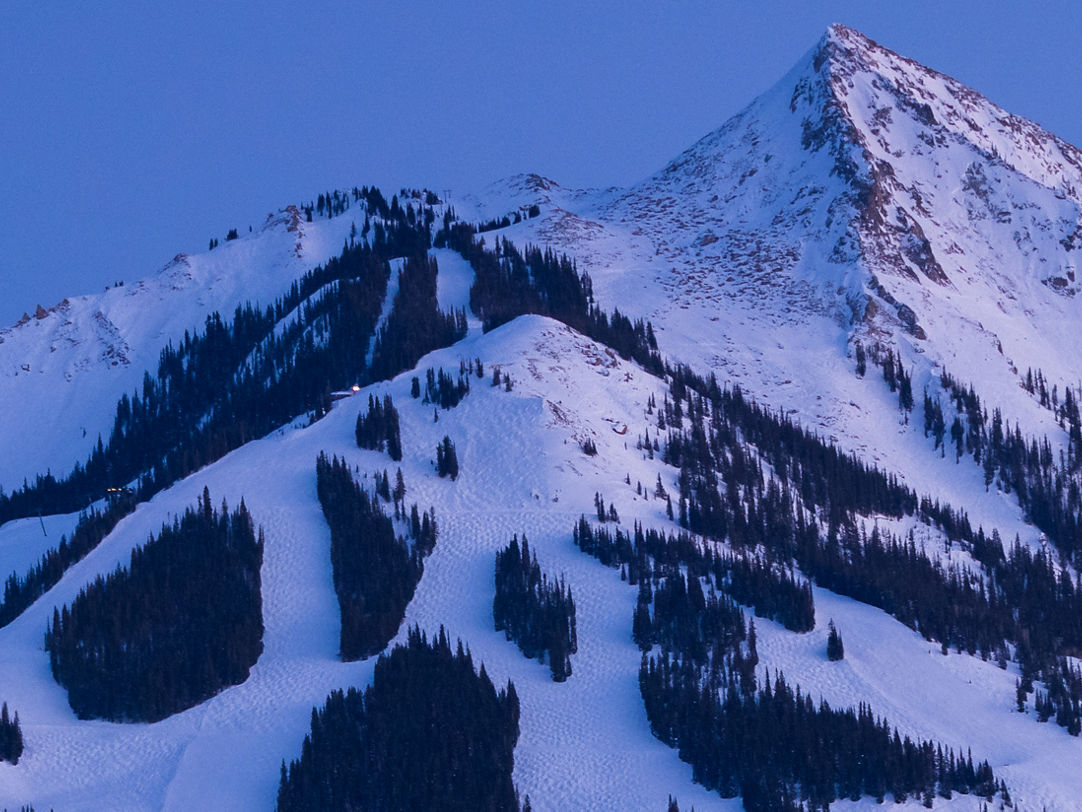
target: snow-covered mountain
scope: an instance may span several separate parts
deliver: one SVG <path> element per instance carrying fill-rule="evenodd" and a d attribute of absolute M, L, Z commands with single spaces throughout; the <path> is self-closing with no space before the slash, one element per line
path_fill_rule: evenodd
<path fill-rule="evenodd" d="M 669 795 L 698 810 L 740 807 L 692 782 L 692 769 L 650 733 L 637 682 L 640 654 L 629 633 L 636 591 L 572 544 L 571 528 L 599 493 L 619 510 L 622 525 L 675 528 L 652 483 L 679 493 L 679 471 L 641 448 L 644 429 L 659 438 L 653 404 L 666 399 L 666 381 L 554 319 L 527 314 L 484 334 L 472 313 L 465 339 L 424 356 L 412 369 L 335 403 L 323 420 L 298 420 L 223 456 L 144 502 L 0 634 L 0 697 L 20 713 L 27 747 L 19 765 L 0 764 L 0 805 L 64 809 L 271 808 L 282 762 L 297 757 L 311 714 L 332 689 L 369 682 L 374 662 L 341 663 L 328 530 L 315 495 L 314 462 L 320 451 L 345 458 L 363 482 L 393 465 L 384 453 L 357 448 L 353 428 L 370 395 L 392 394 L 401 412 L 404 477 L 411 499 L 435 509 L 442 533 L 402 623 L 462 636 L 497 684 L 513 679 L 523 706 L 513 780 L 538 809 L 663 809 Z M 1030 434 L 1066 450 L 1069 438 L 1054 414 L 1023 386 L 1030 368 L 1063 393 L 1082 382 L 1078 250 L 1082 248 L 1082 153 L 954 80 L 899 56 L 845 26 L 835 26 L 777 85 L 646 180 L 627 189 L 575 190 L 536 175 L 517 176 L 435 208 L 464 222 L 495 224 L 478 238 L 553 248 L 589 273 L 597 305 L 649 320 L 664 359 L 716 377 L 925 495 L 964 510 L 973 525 L 1040 550 L 1044 540 L 1015 493 L 987 486 L 980 466 L 940 453 L 922 430 L 921 390 L 947 401 L 939 375 L 949 373 Z M 250 302 L 267 307 L 305 272 L 337 255 L 368 218 L 357 210 L 310 220 L 293 207 L 204 256 L 179 256 L 154 277 L 40 309 L 0 333 L 0 403 L 4 416 L 0 483 L 8 492 L 47 469 L 59 478 L 110 435 L 118 397 L 140 389 L 164 347 L 200 330 L 207 315 Z M 194 503 L 204 488 L 233 505 L 243 499 L 266 537 L 263 570 L 264 650 L 247 681 L 160 723 L 132 724 L 77 720 L 52 674 L 40 641 L 55 608 L 71 602 L 86 583 L 128 561 L 131 549 Z M 781 670 L 805 692 L 839 706 L 865 703 L 909 736 L 934 739 L 988 760 L 1022 809 L 1073 809 L 1082 802 L 1078 738 L 1014 709 L 1018 667 L 941 649 L 880 609 L 815 586 L 815 630 L 798 635 L 765 618 L 759 624 L 760 672 Z M 515 534 L 526 534 L 548 570 L 564 574 L 578 601 L 579 650 L 569 682 L 557 683 L 492 628 L 492 555 Z M 459 407 L 441 412 L 411 397 L 411 377 L 475 359 L 511 377 L 512 389 L 477 384 Z M 0 526 L 0 573 L 22 573 L 76 525 L 77 514 L 16 519 Z M 888 530 L 965 569 L 978 570 L 974 557 L 917 517 L 861 517 Z M 864 377 L 855 373 L 857 344 L 895 351 L 911 375 L 918 408 L 904 412 L 871 361 Z M 474 269 L 455 251 L 440 248 L 437 299 L 440 309 L 469 308 Z M 434 475 L 435 447 L 446 434 L 456 442 L 463 474 L 453 483 Z M 846 660 L 831 664 L 823 654 L 830 618 L 845 632 Z M 392 277 L 377 325 L 387 325 L 397 287 Z M 958 795 L 936 803 L 977 810 L 982 799 Z M 869 797 L 837 806 L 873 807 Z"/>
<path fill-rule="evenodd" d="M 145 372 L 155 373 L 160 352 L 168 343 L 180 344 L 186 331 L 195 333 L 203 328 L 206 317 L 215 311 L 228 318 L 236 307 L 247 302 L 270 304 L 306 271 L 339 252 L 352 224 L 349 216 L 308 223 L 295 206 L 268 216 L 259 231 L 222 244 L 214 251 L 198 255 L 178 254 L 152 277 L 109 288 L 102 293 L 66 299 L 52 307 L 37 306 L 11 327 L 0 329 L 0 407 L 5 415 L 4 455 L 0 465 L 0 487 L 9 490 L 46 469 L 61 477 L 75 462 L 85 461 L 100 435 L 108 441 L 118 397 L 141 389 Z"/>
<path fill-rule="evenodd" d="M 943 370 L 978 387 L 1009 416 L 1056 440 L 1060 435 L 1050 417 L 1022 387 L 1027 369 L 1042 369 L 1049 387 L 1077 387 L 1082 375 L 1076 272 L 1082 214 L 1082 152 L 1028 121 L 1008 113 L 963 84 L 885 49 L 851 29 L 837 24 L 774 87 L 646 180 L 629 189 L 574 193 L 550 181 L 517 178 L 493 191 L 502 201 L 548 203 L 541 218 L 508 229 L 518 240 L 565 248 L 591 276 L 598 299 L 652 320 L 664 351 L 693 366 L 712 370 L 764 401 L 783 407 L 853 451 L 881 460 L 929 492 L 939 486 L 882 438 L 883 421 L 895 422 L 889 411 L 867 407 L 868 392 L 852 389 L 855 341 L 892 346 L 914 368 L 914 389 L 933 388 Z"/>

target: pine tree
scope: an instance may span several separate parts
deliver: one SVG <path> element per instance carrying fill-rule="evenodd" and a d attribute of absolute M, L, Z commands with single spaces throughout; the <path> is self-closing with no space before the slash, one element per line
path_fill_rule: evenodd
<path fill-rule="evenodd" d="M 6 701 L 0 709 L 0 761 L 6 761 L 12 764 L 17 764 L 23 751 L 23 738 L 18 713 L 11 718 Z"/>
<path fill-rule="evenodd" d="M 554 681 L 563 682 L 572 674 L 570 656 L 577 652 L 577 633 L 575 603 L 571 592 L 562 579 L 549 579 L 543 572 L 525 537 L 520 545 L 516 535 L 507 547 L 497 553 L 496 558 L 493 614 L 495 629 L 504 631 L 508 640 L 514 640 L 526 656 L 548 661 Z"/>
<path fill-rule="evenodd" d="M 417 506 L 413 504 L 409 523 L 413 549 L 403 536 L 396 536 L 392 520 L 383 511 L 378 498 L 359 488 L 345 462 L 320 453 L 316 467 L 317 494 L 331 533 L 331 557 L 332 575 L 341 613 L 340 654 L 345 661 L 362 659 L 382 651 L 398 630 L 423 570 L 423 558 L 432 551 L 436 537 L 434 513 L 425 512 L 423 520 Z M 388 475 L 384 472 L 375 476 L 378 491 L 382 491 L 386 500 L 391 500 Z M 405 485 L 399 489 L 396 475 L 396 493 L 402 493 L 396 505 L 404 499 Z M 405 515 L 404 502 L 399 511 Z"/>
<path fill-rule="evenodd" d="M 446 476 L 453 480 L 457 479 L 459 472 L 459 466 L 456 452 L 454 444 L 446 434 L 442 441 L 437 447 L 437 473 L 441 478 Z"/>
<path fill-rule="evenodd" d="M 842 639 L 836 628 L 832 618 L 829 622 L 829 632 L 827 644 L 827 656 L 830 661 L 841 661 L 844 657 L 844 647 Z"/>

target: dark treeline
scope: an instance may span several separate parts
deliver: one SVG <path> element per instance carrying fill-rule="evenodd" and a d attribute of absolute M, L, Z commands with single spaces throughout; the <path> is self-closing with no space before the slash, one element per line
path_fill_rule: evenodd
<path fill-rule="evenodd" d="M 521 809 L 512 778 L 515 745 L 519 734 L 519 702 L 512 682 L 497 692 L 482 665 L 478 674 L 468 650 L 453 649 L 443 629 L 431 643 L 416 629 L 412 629 L 406 646 L 398 646 L 378 659 L 370 688 L 331 693 L 323 709 L 313 709 L 311 731 L 305 738 L 299 759 L 282 768 L 277 807 L 280 812 L 341 809 L 360 810 L 448 810 L 502 812 Z"/>
<path fill-rule="evenodd" d="M 464 337 L 467 331 L 466 315 L 464 311 L 445 313 L 439 310 L 437 300 L 437 280 L 438 268 L 436 258 L 423 254 L 407 256 L 398 277 L 398 287 L 391 310 L 384 325 L 380 328 L 375 340 L 371 365 L 371 376 L 374 381 L 389 378 L 405 370 L 413 368 L 422 356 L 433 350 L 450 345 Z"/>
<path fill-rule="evenodd" d="M 792 631 L 800 632 L 814 629 L 814 602 L 810 583 L 797 577 L 795 573 L 771 562 L 768 557 L 719 553 L 714 556 L 712 570 L 717 587 L 730 595 L 737 602 L 753 608 L 756 616 L 774 619 Z"/>
<path fill-rule="evenodd" d="M 9 713 L 8 704 L 4 702 L 0 711 L 0 761 L 5 761 L 13 765 L 18 763 L 24 748 L 23 736 L 18 713 L 16 711 L 13 716 Z"/>
<path fill-rule="evenodd" d="M 475 230 L 471 225 L 453 222 L 448 216 L 434 241 L 437 246 L 445 245 L 459 252 L 471 265 L 476 275 L 470 294 L 471 309 L 481 318 L 484 330 L 488 331 L 524 314 L 537 314 L 553 317 L 613 349 L 625 358 L 633 359 L 650 371 L 661 372 L 663 368 L 652 326 L 641 320 L 633 322 L 617 310 L 608 315 L 593 303 L 592 283 L 588 274 L 579 274 L 573 262 L 566 256 L 558 256 L 549 250 L 527 247 L 523 254 L 508 240 L 494 241 L 494 250 L 489 250 L 482 239 L 474 242 Z"/>
<path fill-rule="evenodd" d="M 224 688 L 244 682 L 262 650 L 263 631 L 260 570 L 263 550 L 262 533 L 257 537 L 243 501 L 235 511 L 213 509 L 207 489 L 197 505 L 132 552 L 129 566 L 97 579 L 82 590 L 70 606 L 55 610 L 44 639 L 54 677 L 68 692 L 69 704 L 80 718 L 103 718 L 115 721 L 156 721 L 198 704 Z"/>
<path fill-rule="evenodd" d="M 900 484 L 895 476 L 886 474 L 800 427 L 784 414 L 771 412 L 744 398 L 739 388 L 721 390 L 713 376 L 704 381 L 682 366 L 672 371 L 670 395 L 657 411 L 658 431 L 668 433 L 664 450 L 664 461 L 681 469 L 680 479 L 682 511 L 691 530 L 715 537 L 732 536 L 741 544 L 741 525 L 730 526 L 718 487 L 724 480 L 730 501 L 738 498 L 740 487 L 752 477 L 761 480 L 757 457 L 772 466 L 780 480 L 792 482 L 798 498 L 829 522 L 841 523 L 855 514 L 881 513 L 897 517 L 925 509 L 914 493 Z M 929 504 L 926 509 L 938 520 L 941 508 Z"/>
<path fill-rule="evenodd" d="M 1077 567 L 1082 552 L 1082 419 L 1076 393 L 1067 386 L 1061 403 L 1056 385 L 1049 394 L 1043 372 L 1028 370 L 1022 386 L 1054 413 L 1069 439 L 1066 454 L 1055 455 L 1048 437 L 1024 437 L 1017 421 L 1012 429 L 997 407 L 990 414 L 972 385 L 964 385 L 945 370 L 940 375 L 939 383 L 954 414 L 949 424 L 941 400 L 925 391 L 923 399 L 924 435 L 933 438 L 935 448 L 945 457 L 949 443 L 958 462 L 966 453 L 982 468 L 986 489 L 993 485 L 1007 493 L 1014 493 L 1032 523 L 1042 530 Z M 897 385 L 901 404 L 900 362 L 890 349 L 885 350 L 876 343 L 869 352 L 871 359 L 882 368 L 884 378 L 894 391 Z M 911 393 L 908 408 L 912 408 Z"/>
<path fill-rule="evenodd" d="M 390 395 L 385 395 L 382 401 L 370 394 L 367 413 L 358 414 L 355 432 L 356 440 L 358 447 L 381 451 L 386 450 L 392 460 L 398 461 L 402 460 L 402 449 L 399 416 Z"/>
<path fill-rule="evenodd" d="M 446 410 L 457 406 L 470 390 L 470 375 L 477 368 L 479 377 L 483 377 L 483 366 L 479 358 L 475 364 L 472 360 L 467 366 L 466 362 L 461 362 L 460 370 L 457 378 L 444 371 L 442 367 L 437 370 L 430 369 L 426 370 L 423 403 L 428 404 L 434 404 Z"/>
<path fill-rule="evenodd" d="M 423 558 L 433 550 L 437 534 L 434 512 L 420 514 L 415 504 L 408 524 L 413 545 L 404 536 L 396 536 L 393 520 L 385 514 L 378 500 L 355 482 L 346 463 L 320 453 L 316 467 L 318 496 L 331 533 L 331 558 L 333 579 L 341 613 L 340 653 L 343 660 L 350 661 L 369 657 L 383 650 L 397 631 L 423 571 Z M 396 514 L 399 501 L 396 493 Z"/>
<path fill-rule="evenodd" d="M 323 414 L 333 389 L 372 378 L 364 363 L 385 292 L 391 258 L 426 249 L 430 241 L 428 230 L 401 220 L 390 222 L 376 221 L 370 237 L 344 246 L 340 256 L 306 274 L 279 300 L 264 310 L 249 303 L 236 308 L 231 321 L 216 313 L 209 315 L 200 334 L 186 333 L 183 340 L 162 350 L 156 374 L 146 373 L 140 390 L 119 399 L 109 441 L 100 442 L 87 460 L 62 481 L 49 474 L 0 499 L 0 521 L 38 513 L 71 512 L 100 497 L 106 484 L 136 483 L 140 501 L 248 441 L 262 436 L 301 413 Z"/>
<path fill-rule="evenodd" d="M 520 546 L 516 535 L 506 548 L 496 553 L 493 613 L 496 630 L 504 630 L 507 640 L 514 640 L 524 655 L 549 664 L 554 682 L 565 682 L 572 672 L 570 656 L 577 652 L 577 634 L 575 604 L 570 588 L 566 586 L 562 578 L 550 580 L 542 570 L 524 535 Z"/>
<path fill-rule="evenodd" d="M 911 373 L 905 369 L 900 357 L 889 348 L 884 349 L 878 343 L 873 345 L 870 351 L 871 358 L 874 363 L 880 366 L 883 378 L 892 393 L 897 393 L 899 408 L 905 415 L 906 423 L 914 405 L 914 399 Z M 858 364 L 861 369 L 858 374 L 863 378 L 867 355 L 858 340 L 857 344 Z"/>
<path fill-rule="evenodd" d="M 1025 437 L 1017 423 L 1011 428 L 997 407 L 989 413 L 972 386 L 964 386 L 944 370 L 939 380 L 956 413 L 948 430 L 941 403 L 925 393 L 925 434 L 934 436 L 936 447 L 945 449 L 947 431 L 958 461 L 967 452 L 982 469 L 986 487 L 993 485 L 1008 493 L 1014 493 L 1030 521 L 1045 533 L 1076 567 L 1082 562 L 1082 433 L 1078 404 L 1070 388 L 1065 388 L 1065 401 L 1056 406 L 1058 417 L 1068 436 L 1068 451 L 1055 456 L 1048 438 Z"/>
<path fill-rule="evenodd" d="M 80 516 L 70 540 L 63 535 L 58 547 L 43 554 L 41 561 L 21 577 L 13 572 L 5 583 L 3 602 L 0 606 L 0 627 L 8 625 L 36 600 L 57 583 L 69 567 L 83 558 L 101 542 L 123 517 L 130 513 L 135 502 L 129 495 L 122 495 L 108 503 L 103 511 L 92 510 Z"/>
<path fill-rule="evenodd" d="M 1061 399 L 1058 385 L 1053 384 L 1050 390 L 1043 370 L 1028 368 L 1022 387 L 1037 399 L 1041 406 L 1053 412 L 1061 427 L 1068 431 L 1071 444 L 1075 450 L 1082 449 L 1082 414 L 1079 407 L 1079 399 L 1082 395 L 1082 390 L 1065 385 Z"/>
<path fill-rule="evenodd" d="M 513 224 L 517 224 L 524 219 L 523 214 L 529 218 L 537 217 L 540 213 L 540 207 L 536 204 L 532 204 L 528 208 L 517 210 L 500 218 L 494 218 L 476 225 L 475 229 L 477 233 L 481 233 L 508 227 Z"/>
<path fill-rule="evenodd" d="M 635 524 L 633 533 L 629 534 L 618 528 L 613 533 L 604 528 L 594 528 L 583 516 L 572 531 L 575 545 L 607 566 L 621 569 L 621 576 L 632 585 L 645 585 L 654 573 L 686 567 L 689 573 L 710 579 L 712 588 L 727 594 L 737 601 L 753 608 L 756 615 L 777 621 L 792 631 L 806 631 L 814 628 L 814 603 L 810 585 L 796 576 L 791 570 L 772 562 L 766 555 L 730 554 L 698 541 L 685 531 L 667 534 Z M 646 602 L 653 599 L 647 591 Z M 640 603 L 645 599 L 640 591 Z"/>
<path fill-rule="evenodd" d="M 0 494 L 0 522 L 35 514 L 72 512 L 101 497 L 106 484 L 133 484 L 139 502 L 224 454 L 306 412 L 317 418 L 329 408 L 330 392 L 345 385 L 388 377 L 412 366 L 422 354 L 465 334 L 465 314 L 441 314 L 436 311 L 434 261 L 424 255 L 431 244 L 434 194 L 409 192 L 416 205 L 387 202 L 378 189 L 365 187 L 351 192 L 354 203 L 364 202 L 365 216 L 359 239 L 352 233 L 340 256 L 309 272 L 265 311 L 249 303 L 237 308 L 230 322 L 215 313 L 208 317 L 203 331 L 163 350 L 156 375 L 145 374 L 142 390 L 120 398 L 109 442 L 100 442 L 88 459 L 63 480 L 46 473 L 11 494 Z M 457 225 L 448 211 L 438 238 L 441 245 L 450 244 L 470 260 L 477 274 L 470 304 L 491 327 L 516 315 L 533 312 L 555 316 L 652 369 L 662 369 L 651 325 L 594 308 L 589 277 L 580 276 L 568 259 L 530 248 L 524 257 L 508 242 L 496 254 L 473 242 L 473 228 Z M 366 369 L 365 360 L 387 286 L 390 258 L 405 257 L 398 297 L 373 349 L 373 369 Z M 323 195 L 326 216 L 342 210 L 346 196 Z M 292 314 L 283 330 L 277 327 Z"/>
<path fill-rule="evenodd" d="M 754 650 L 737 645 L 717 650 L 723 662 L 700 667 L 681 654 L 646 655 L 640 670 L 640 687 L 653 733 L 662 741 L 679 750 L 680 757 L 692 765 L 694 780 L 726 797 L 741 796 L 748 812 L 796 811 L 798 802 L 806 802 L 809 809 L 827 809 L 834 800 L 870 796 L 882 801 L 889 791 L 896 802 L 919 797 L 930 807 L 937 795 L 948 799 L 956 792 L 992 797 L 997 791 L 1009 796 L 986 761 L 975 766 L 971 756 L 958 754 L 931 741 L 914 741 L 899 734 L 864 705 L 839 711 L 822 700 L 818 704 L 778 674 L 759 685 L 754 677 L 746 680 L 747 664 L 758 658 Z"/>
<path fill-rule="evenodd" d="M 639 683 L 652 732 L 692 765 L 694 779 L 725 797 L 741 795 L 747 810 L 795 810 L 799 801 L 822 810 L 838 798 L 883 797 L 888 791 L 900 802 L 912 795 L 949 797 L 954 792 L 976 792 L 988 796 L 1000 789 L 990 768 L 929 742 L 915 742 L 901 736 L 867 708 L 837 710 L 822 702 L 817 705 L 779 675 L 760 684 L 755 674 L 758 661 L 755 629 L 729 594 L 734 579 L 741 579 L 739 557 L 720 555 L 688 536 L 636 531 L 635 537 L 592 528 L 583 516 L 574 530 L 576 545 L 626 572 L 627 581 L 638 584 L 639 595 L 632 623 L 632 636 L 644 653 Z M 750 582 L 778 579 L 792 597 L 780 614 L 790 629 L 810 629 L 814 622 L 810 590 L 784 571 L 754 559 L 743 566 L 760 574 Z"/>
<path fill-rule="evenodd" d="M 965 514 L 916 495 L 896 482 L 781 418 L 746 402 L 738 391 L 726 392 L 681 370 L 657 415 L 659 431 L 668 431 L 663 458 L 680 468 L 680 522 L 689 529 L 740 548 L 765 549 L 777 560 L 794 563 L 819 585 L 882 609 L 942 646 L 997 660 L 1003 666 L 1012 655 L 1022 668 L 1024 694 L 1034 691 L 1034 680 L 1045 680 L 1048 691 L 1041 693 L 1042 707 L 1072 733 L 1082 728 L 1082 678 L 1061 657 L 1082 648 L 1082 600 L 1078 582 L 1043 552 L 1034 553 L 1016 542 L 1006 554 L 997 532 L 988 538 L 980 527 L 974 532 Z M 960 542 L 976 558 L 976 567 L 946 565 L 910 539 L 899 539 L 875 529 L 868 535 L 859 515 L 912 515 L 943 530 L 949 543 Z M 765 475 L 762 462 L 770 464 L 774 474 Z"/>
<path fill-rule="evenodd" d="M 920 612 L 926 615 L 931 604 L 938 622 L 906 621 L 929 636 L 987 657 L 993 647 L 1001 664 L 1007 660 L 1004 643 L 1013 643 L 1022 674 L 1018 684 L 1018 710 L 1024 710 L 1028 695 L 1035 692 L 1034 705 L 1039 722 L 1052 718 L 1074 736 L 1082 732 L 1082 672 L 1066 658 L 1082 645 L 1079 585 L 1064 566 L 1058 570 L 1046 551 L 1034 554 L 1016 541 L 1006 556 L 997 534 L 989 539 L 981 531 L 968 537 L 970 551 L 983 565 L 984 577 L 960 588 L 959 578 L 948 575 L 948 593 L 924 596 Z M 1056 460 L 1047 437 L 1025 439 L 1017 423 L 1012 431 L 997 407 L 990 416 L 972 385 L 965 386 L 944 370 L 939 382 L 955 413 L 949 427 L 940 400 L 924 393 L 924 433 L 944 457 L 949 443 L 958 462 L 967 454 L 982 468 L 985 485 L 1014 493 L 1031 521 L 1052 539 L 1063 558 L 1077 565 L 1082 535 L 1079 467 L 1082 463 L 1082 429 L 1076 395 L 1066 386 L 1062 403 L 1055 385 L 1049 393 L 1043 373 L 1028 371 L 1023 387 L 1054 413 L 1068 436 L 1068 451 Z M 888 384 L 898 377 L 899 364 L 892 352 L 873 346 L 870 358 L 882 367 Z M 954 613 L 953 628 L 943 629 L 943 621 Z M 1034 688 L 1037 680 L 1045 682 L 1044 690 Z"/>
<path fill-rule="evenodd" d="M 410 209 L 389 206 L 377 187 L 363 187 L 355 193 L 356 200 L 364 200 L 365 218 L 359 241 L 355 232 L 347 245 L 351 250 L 367 242 L 378 260 L 382 260 L 424 253 L 431 245 L 431 225 L 435 216 L 430 208 L 423 208 L 423 216 L 408 217 Z M 300 304 L 329 283 L 350 277 L 348 269 L 335 265 L 333 261 L 304 274 L 300 280 L 293 283 L 287 293 L 275 307 L 275 321 L 279 321 Z"/>

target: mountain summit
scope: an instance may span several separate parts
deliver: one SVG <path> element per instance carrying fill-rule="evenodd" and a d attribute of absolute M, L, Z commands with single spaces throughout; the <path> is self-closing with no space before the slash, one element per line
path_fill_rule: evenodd
<path fill-rule="evenodd" d="M 799 280 L 801 264 L 861 265 L 869 273 L 945 285 L 985 264 L 1019 264 L 1005 253 L 1014 251 L 1028 271 L 1057 292 L 1070 295 L 1076 290 L 1074 247 L 1080 239 L 1078 189 L 1082 187 L 1082 153 L 1034 124 L 1006 112 L 961 83 L 900 56 L 845 26 L 836 25 L 783 79 L 741 113 L 671 162 L 663 171 L 631 191 L 625 201 L 636 209 L 658 198 L 693 224 L 713 222 L 731 234 L 715 241 L 705 232 L 696 235 L 705 261 L 745 270 L 754 280 L 782 269 Z M 959 246 L 955 234 L 977 230 L 982 245 Z M 956 220 L 960 207 L 967 221 Z"/>
<path fill-rule="evenodd" d="M 793 394 L 772 382 L 799 384 L 808 365 L 851 365 L 856 342 L 889 344 L 931 376 L 960 367 L 1003 390 L 1013 413 L 1029 411 L 1028 397 L 1015 398 L 1027 368 L 1042 368 L 1051 381 L 1080 380 L 1078 249 L 1082 248 L 1082 152 L 1033 123 L 1008 113 L 963 84 L 882 47 L 851 28 L 836 24 L 781 80 L 737 115 L 682 153 L 653 176 L 576 214 L 595 229 L 578 228 L 567 243 L 590 269 L 597 290 L 648 318 L 689 357 L 732 368 L 759 396 L 775 402 Z M 825 379 L 805 393 L 822 399 L 813 420 L 833 432 L 850 399 Z M 537 232 L 537 239 L 555 242 L 561 231 Z M 862 427 L 852 432 L 854 447 L 861 445 Z"/>

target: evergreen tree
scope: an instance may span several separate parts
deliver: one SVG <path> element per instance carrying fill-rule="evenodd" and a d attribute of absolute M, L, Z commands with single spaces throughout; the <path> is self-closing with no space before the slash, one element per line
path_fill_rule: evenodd
<path fill-rule="evenodd" d="M 386 450 L 392 460 L 400 461 L 402 457 L 399 416 L 390 395 L 385 395 L 382 401 L 370 394 L 367 412 L 358 415 L 355 434 L 358 447 L 381 451 Z"/>
<path fill-rule="evenodd" d="M 9 713 L 8 704 L 4 702 L 0 711 L 0 761 L 6 761 L 13 765 L 17 764 L 24 748 L 23 737 L 17 711 L 12 717 Z"/>
<path fill-rule="evenodd" d="M 457 456 L 454 444 L 446 434 L 442 441 L 437 447 L 437 473 L 441 478 L 446 476 L 453 480 L 457 479 L 459 472 L 459 468 Z"/>
<path fill-rule="evenodd" d="M 429 368 L 426 372 L 426 380 L 423 403 L 432 403 L 446 410 L 457 406 L 470 390 L 470 379 L 466 367 L 460 369 L 457 379 L 450 374 L 445 372 L 441 367 L 438 371 Z"/>
<path fill-rule="evenodd" d="M 842 639 L 836 628 L 832 618 L 829 622 L 829 632 L 827 644 L 827 656 L 830 661 L 841 661 L 844 657 L 844 647 Z"/>
<path fill-rule="evenodd" d="M 751 554 L 722 553 L 686 533 L 665 535 L 636 525 L 633 534 L 594 527 L 582 516 L 573 531 L 574 544 L 609 566 L 626 568 L 628 582 L 638 586 L 639 594 L 632 623 L 633 637 L 644 653 L 640 673 L 640 688 L 653 733 L 662 741 L 679 750 L 681 758 L 692 765 L 694 780 L 726 797 L 742 796 L 745 808 L 764 810 L 828 807 L 836 798 L 884 797 L 889 790 L 899 802 L 930 787 L 949 788 L 990 796 L 999 786 L 986 762 L 975 769 L 957 766 L 952 753 L 937 760 L 935 743 L 906 740 L 864 706 L 837 711 L 822 701 L 818 705 L 778 673 L 760 683 L 757 676 L 758 657 L 754 621 L 748 622 L 732 596 L 756 606 L 756 613 L 775 617 L 793 629 L 806 630 L 815 625 L 811 589 L 781 568 Z M 778 515 L 764 505 L 763 517 Z"/>
<path fill-rule="evenodd" d="M 396 363 L 456 340 L 465 332 L 464 313 L 452 317 L 432 332 L 418 331 L 412 317 L 428 312 L 435 271 L 425 259 L 410 262 L 409 278 L 378 338 L 384 351 L 378 369 L 367 366 L 370 338 L 378 323 L 387 286 L 390 258 L 423 255 L 430 245 L 429 218 L 387 220 L 391 212 L 375 188 L 363 197 L 367 212 L 378 218 L 375 236 L 345 247 L 341 255 L 307 273 L 265 309 L 249 304 L 237 307 L 231 320 L 216 312 L 208 316 L 202 332 L 178 337 L 162 351 L 156 373 L 148 371 L 139 390 L 122 397 L 117 403 L 113 429 L 108 439 L 63 480 L 44 474 L 13 493 L 0 495 L 0 523 L 18 517 L 75 511 L 102 498 L 102 483 L 131 483 L 140 501 L 243 444 L 264 435 L 302 414 L 318 420 L 330 408 L 330 391 L 347 383 L 370 382 L 397 371 Z M 331 211 L 345 198 L 330 195 Z"/>

